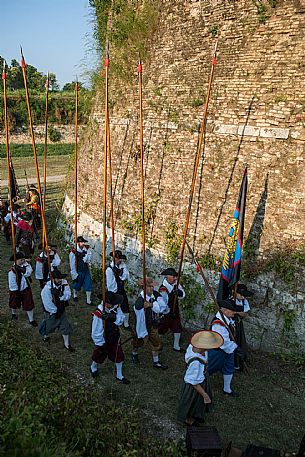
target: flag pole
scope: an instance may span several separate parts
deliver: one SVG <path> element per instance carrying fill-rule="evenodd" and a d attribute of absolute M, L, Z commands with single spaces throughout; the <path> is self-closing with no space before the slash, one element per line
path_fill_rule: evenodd
<path fill-rule="evenodd" d="M 102 295 L 103 303 L 105 306 L 106 288 L 106 235 L 107 213 L 107 162 L 108 140 L 108 81 L 109 59 L 109 45 L 107 44 L 106 56 L 105 61 L 105 106 L 104 129 L 104 157 L 103 194 L 103 229 L 102 252 Z"/>
<path fill-rule="evenodd" d="M 49 74 L 48 72 L 47 76 L 45 88 L 46 88 L 45 112 L 45 126 L 44 157 L 44 185 L 43 200 L 42 211 L 44 214 L 44 218 L 45 216 L 46 200 L 46 191 L 47 169 L 47 154 L 48 132 L 48 106 L 49 84 Z M 45 242 L 44 237 L 43 235 L 42 237 L 42 248 L 44 249 Z"/>
<path fill-rule="evenodd" d="M 77 232 L 78 226 L 78 172 L 78 89 L 79 89 L 77 77 L 76 76 L 75 89 L 75 203 L 74 226 L 74 238 L 75 248 L 77 252 L 77 242 L 78 230 Z M 77 260 L 77 255 L 76 258 Z"/>
<path fill-rule="evenodd" d="M 143 139 L 143 110 L 142 83 L 142 65 L 140 55 L 139 56 L 138 70 L 139 92 L 139 133 L 140 155 L 140 162 L 141 178 L 140 182 L 141 186 L 141 208 L 142 230 L 142 261 L 143 279 L 143 283 L 144 301 L 146 301 L 146 270 L 145 247 L 145 205 L 144 182 L 145 179 L 144 174 L 144 162 Z"/>
<path fill-rule="evenodd" d="M 42 202 L 41 197 L 42 196 L 39 169 L 37 155 L 33 126 L 31 110 L 28 90 L 26 74 L 26 65 L 25 60 L 23 54 L 22 48 L 20 45 L 21 57 L 21 66 L 22 70 L 25 89 L 27 108 L 29 121 L 29 125 L 32 143 L 32 147 L 33 151 L 35 168 L 38 188 L 40 207 Z M 51 272 L 51 264 L 47 237 L 45 219 L 44 211 L 41 211 L 42 227 L 43 234 L 42 235 L 42 239 L 44 239 L 44 245 L 47 256 L 49 271 L 52 286 L 53 288 L 53 280 Z"/>
<path fill-rule="evenodd" d="M 8 173 L 8 190 L 10 209 L 10 216 L 12 236 L 13 253 L 14 257 L 14 261 L 16 264 L 16 249 L 15 230 L 13 214 L 13 208 L 11 188 L 11 175 L 10 162 L 9 139 L 8 119 L 7 110 L 7 104 L 6 81 L 6 65 L 4 60 L 3 62 L 3 70 L 2 74 L 3 86 L 4 95 L 3 93 L 4 109 L 4 119 L 5 123 L 6 141 L 6 153 Z"/>
<path fill-rule="evenodd" d="M 110 213 L 112 236 L 112 256 L 114 265 L 115 267 L 115 234 L 114 213 L 113 195 L 112 174 L 112 168 L 111 153 L 110 132 L 110 130 L 109 109 L 108 111 L 107 126 L 107 143 L 108 149 L 109 175 L 109 179 L 110 201 Z"/>
<path fill-rule="evenodd" d="M 191 212 L 194 194 L 197 174 L 198 169 L 200 160 L 202 145 L 206 129 L 207 115 L 208 108 L 212 87 L 213 78 L 216 65 L 217 41 L 216 41 L 213 54 L 212 61 L 211 69 L 209 78 L 207 94 L 205 103 L 198 144 L 197 143 L 197 148 L 194 168 L 189 201 L 186 218 L 184 231 L 182 244 L 180 254 L 180 258 L 177 281 L 177 288 L 179 285 L 181 277 L 184 254 L 188 232 L 191 215 Z M 177 297 L 175 296 L 173 307 L 174 311 L 177 303 Z"/>

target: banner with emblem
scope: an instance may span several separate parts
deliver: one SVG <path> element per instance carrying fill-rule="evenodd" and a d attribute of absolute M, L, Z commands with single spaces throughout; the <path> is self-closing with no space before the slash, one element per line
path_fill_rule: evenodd
<path fill-rule="evenodd" d="M 10 173 L 9 177 L 10 181 L 10 197 L 13 203 L 17 202 L 20 198 L 20 193 L 16 177 L 13 165 L 11 158 L 10 157 L 9 163 L 10 169 Z"/>
<path fill-rule="evenodd" d="M 226 250 L 224 256 L 217 296 L 218 301 L 226 299 L 231 295 L 231 291 L 235 284 L 239 282 L 241 267 L 241 263 L 243 244 L 243 239 L 245 215 L 247 190 L 247 169 L 246 167 L 240 189 L 239 196 L 231 225 L 226 245 Z"/>

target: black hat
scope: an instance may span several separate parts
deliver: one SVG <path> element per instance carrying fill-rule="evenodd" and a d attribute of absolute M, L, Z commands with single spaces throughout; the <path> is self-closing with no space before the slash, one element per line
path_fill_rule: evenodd
<path fill-rule="evenodd" d="M 88 242 L 88 240 L 84 239 L 83 236 L 78 236 L 77 239 L 77 243 L 82 242 Z"/>
<path fill-rule="evenodd" d="M 178 273 L 174 268 L 168 267 L 170 268 L 167 268 L 161 272 L 161 275 L 164 276 L 171 276 L 178 277 Z"/>
<path fill-rule="evenodd" d="M 123 254 L 121 250 L 115 250 L 114 254 L 116 255 L 114 257 L 117 258 L 124 260 L 128 260 L 127 259 L 126 255 Z M 108 255 L 111 257 L 113 257 L 113 256 L 113 252 L 112 252 Z"/>
<path fill-rule="evenodd" d="M 51 248 L 57 248 L 57 245 L 56 244 L 48 243 L 48 247 Z M 41 242 L 38 246 L 38 249 L 42 249 L 42 244 Z"/>
<path fill-rule="evenodd" d="M 254 293 L 252 291 L 248 290 L 246 285 L 244 284 L 238 284 L 236 291 L 241 295 L 245 297 L 250 297 L 254 295 Z"/>
<path fill-rule="evenodd" d="M 24 220 L 28 221 L 32 220 L 32 214 L 28 212 L 25 212 L 25 213 L 21 215 L 21 218 Z"/>
<path fill-rule="evenodd" d="M 56 267 L 52 272 L 52 278 L 55 279 L 63 279 L 67 277 L 69 275 L 60 272 Z"/>
<path fill-rule="evenodd" d="M 26 258 L 24 253 L 23 252 L 20 252 L 16 253 L 16 260 L 23 259 L 25 259 Z M 14 256 L 13 254 L 10 258 L 10 261 L 14 261 L 15 259 L 14 260 Z"/>
<path fill-rule="evenodd" d="M 105 298 L 106 303 L 108 303 L 114 306 L 115 305 L 123 304 L 124 298 L 122 295 L 114 293 L 110 291 L 106 291 Z M 103 298 L 101 293 L 97 293 L 97 295 L 98 299 L 102 300 L 102 298 Z"/>
<path fill-rule="evenodd" d="M 218 301 L 218 303 L 219 307 L 227 309 L 234 311 L 238 311 L 237 310 L 235 303 L 233 299 L 227 298 L 228 299 Z"/>

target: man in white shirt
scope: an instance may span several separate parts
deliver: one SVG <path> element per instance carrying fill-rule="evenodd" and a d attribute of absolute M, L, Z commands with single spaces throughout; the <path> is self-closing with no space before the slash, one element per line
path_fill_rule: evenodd
<path fill-rule="evenodd" d="M 48 257 L 45 248 L 39 255 L 36 259 L 35 277 L 39 282 L 42 290 L 45 285 L 49 278 L 49 272 Z M 55 268 L 58 268 L 61 262 L 60 258 L 57 251 L 56 252 L 57 245 L 50 243 L 48 243 L 50 263 L 51 265 L 51 272 L 53 272 Z M 38 245 L 38 249 L 42 249 L 42 244 Z"/>
<path fill-rule="evenodd" d="M 219 311 L 212 320 L 210 329 L 219 333 L 223 337 L 224 343 L 220 348 L 208 351 L 208 371 L 210 375 L 216 372 L 221 372 L 223 375 L 223 380 L 224 384 L 223 390 L 225 394 L 234 397 L 238 397 L 239 393 L 231 389 L 231 384 L 234 372 L 234 354 L 235 350 L 242 358 L 244 352 L 239 348 L 234 339 L 235 333 L 235 329 L 233 317 L 236 311 L 236 306 L 233 299 L 227 299 L 218 302 L 222 316 Z"/>
<path fill-rule="evenodd" d="M 92 252 L 89 246 L 84 244 L 89 242 L 81 236 L 77 236 L 77 248 L 72 248 L 69 255 L 69 259 L 72 281 L 73 297 L 74 301 L 78 301 L 78 293 L 82 288 L 86 293 L 86 301 L 89 306 L 91 303 L 92 283 L 89 265 L 90 265 L 92 257 Z"/>
<path fill-rule="evenodd" d="M 56 328 L 63 337 L 64 347 L 70 352 L 74 352 L 75 350 L 70 344 L 70 336 L 72 332 L 72 327 L 66 316 L 65 307 L 69 304 L 68 302 L 71 297 L 71 291 L 66 279 L 67 275 L 62 273 L 58 270 L 54 270 L 52 275 L 53 285 L 50 279 L 41 291 L 41 297 L 46 316 L 46 319 L 40 324 L 39 329 L 40 334 L 44 337 L 44 341 L 49 341 L 49 334 L 55 332 Z"/>
<path fill-rule="evenodd" d="M 9 306 L 12 312 L 12 319 L 18 319 L 17 313 L 17 309 L 22 307 L 23 310 L 27 313 L 30 325 L 36 328 L 37 323 L 34 319 L 33 313 L 34 307 L 34 302 L 29 280 L 32 272 L 32 267 L 25 259 L 25 254 L 19 251 L 16 255 L 16 261 L 8 273 L 8 282 L 10 294 L 9 299 Z M 15 259 L 13 254 L 10 259 L 12 261 Z"/>
<path fill-rule="evenodd" d="M 124 264 L 124 260 L 127 260 L 126 256 L 119 250 L 115 250 L 114 258 L 109 265 L 106 270 L 106 287 L 108 291 L 119 294 L 123 296 L 123 301 L 121 305 L 121 309 L 124 314 L 124 320 L 123 324 L 126 329 L 130 330 L 129 321 L 129 317 L 130 313 L 128 299 L 124 286 L 125 282 L 129 280 L 129 272 L 125 263 Z M 113 258 L 113 254 L 112 252 L 108 255 Z"/>

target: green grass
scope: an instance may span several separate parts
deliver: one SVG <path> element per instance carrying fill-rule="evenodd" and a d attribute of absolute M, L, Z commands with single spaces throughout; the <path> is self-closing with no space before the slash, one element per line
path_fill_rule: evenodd
<path fill-rule="evenodd" d="M 55 156 L 68 155 L 74 153 L 74 144 L 48 144 L 47 151 L 47 156 Z M 33 155 L 32 144 L 10 144 L 10 150 L 12 158 L 19 157 L 32 157 Z M 36 144 L 36 151 L 38 156 L 44 156 L 44 144 Z M 6 158 L 6 144 L 0 144 L 0 158 Z"/>
<path fill-rule="evenodd" d="M 47 158 L 47 176 L 64 175 L 68 172 L 71 162 L 71 156 L 67 155 L 63 155 L 61 156 L 51 156 Z M 22 157 L 17 157 L 13 159 L 13 164 L 17 180 L 20 178 L 25 179 L 25 174 L 24 170 L 26 170 L 28 178 L 34 178 L 36 175 L 36 171 L 33 157 L 31 156 L 26 160 Z M 0 158 L 0 178 L 7 180 L 7 168 L 6 159 Z M 39 157 L 38 161 L 40 174 L 41 184 L 43 181 L 43 158 Z"/>

